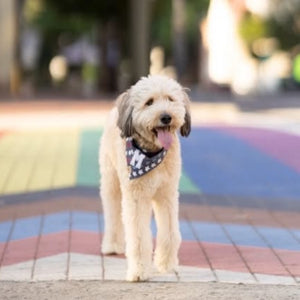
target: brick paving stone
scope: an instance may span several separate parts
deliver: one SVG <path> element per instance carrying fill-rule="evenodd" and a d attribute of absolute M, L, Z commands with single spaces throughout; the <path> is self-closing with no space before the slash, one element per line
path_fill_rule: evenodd
<path fill-rule="evenodd" d="M 35 267 L 33 271 L 33 275 L 32 279 L 36 281 L 57 280 L 66 280 L 69 266 L 68 265 L 68 260 L 69 256 L 68 253 L 60 253 L 60 254 L 48 257 L 46 257 L 40 258 L 35 261 Z"/>
<path fill-rule="evenodd" d="M 178 269 L 179 281 L 182 282 L 188 282 L 192 281 L 193 282 L 211 282 L 216 281 L 216 278 L 214 274 L 211 269 L 203 268 L 199 268 L 184 266 L 179 266 Z"/>
<path fill-rule="evenodd" d="M 210 243 L 203 243 L 203 246 L 207 254 L 209 260 L 214 270 L 215 269 L 224 269 L 224 270 L 228 269 L 236 272 L 240 272 L 249 273 L 249 271 L 247 267 L 234 246 L 232 245 L 225 245 L 221 248 L 214 244 Z"/>
<path fill-rule="evenodd" d="M 30 261 L 23 262 L 21 263 L 8 266 L 2 266 L 0 270 L 0 281 L 4 280 L 9 281 L 30 281 L 32 277 L 32 274 L 33 260 L 28 260 Z"/>
<path fill-rule="evenodd" d="M 72 197 L 68 196 L 62 196 L 58 199 L 53 199 L 50 195 L 42 196 L 40 201 L 30 201 L 30 196 L 28 197 L 28 201 L 23 201 L 18 204 L 13 204 L 2 206 L 0 206 L 0 222 L 9 221 L 16 218 L 22 218 L 45 214 L 49 214 L 57 212 L 65 211 L 69 211 L 71 209 L 79 211 L 88 211 L 101 212 L 101 206 L 99 197 L 95 198 L 90 196 L 89 197 L 77 196 Z"/>
<path fill-rule="evenodd" d="M 104 122 L 104 116 L 112 103 L 71 103 L 67 105 L 57 102 L 25 105 L 0 105 L 0 163 L 1 167 L 0 182 L 0 257 L 2 261 L 0 268 L 0 280 L 94 280 L 124 280 L 126 271 L 126 261 L 123 256 L 100 256 L 100 249 L 103 227 L 103 218 L 101 206 L 98 196 L 98 164 L 96 159 L 100 127 Z M 299 199 L 283 197 L 269 200 L 268 197 L 208 194 L 203 187 L 193 181 L 188 169 L 184 168 L 184 175 L 179 216 L 183 240 L 179 253 L 180 264 L 178 274 L 159 274 L 154 270 L 152 281 L 214 281 L 240 283 L 252 283 L 295 284 L 300 277 L 300 220 Z M 261 152 L 273 159 L 270 167 L 279 168 L 278 163 L 285 164 L 284 169 L 289 178 L 297 178 L 299 153 L 294 152 L 292 145 L 298 143 L 292 134 L 283 134 L 291 131 L 286 124 L 277 124 L 272 132 L 272 122 L 264 125 L 262 121 L 256 129 L 254 124 L 248 127 L 206 124 L 206 130 L 195 130 L 206 134 L 204 138 L 209 138 L 209 133 L 214 132 L 216 138 L 222 132 L 240 139 L 238 145 L 248 151 L 249 144 L 255 148 L 257 158 L 263 157 Z M 27 131 L 2 134 L 1 128 L 19 129 L 17 119 L 21 120 Z M 270 141 L 280 142 L 276 138 L 286 141 L 276 150 Z M 83 124 L 93 125 L 91 130 L 79 129 Z M 240 122 L 249 125 L 251 120 L 249 116 Z M 83 160 L 80 143 L 84 143 L 85 155 Z M 265 133 L 270 137 L 268 144 L 262 139 Z M 32 130 L 38 124 L 45 124 L 38 130 Z M 293 174 L 287 169 L 287 165 L 294 170 Z M 229 142 L 232 138 L 221 140 Z M 233 179 L 240 179 L 238 174 Z M 214 192 L 219 191 L 216 185 Z M 82 114 L 83 109 L 88 113 Z"/>
<path fill-rule="evenodd" d="M 180 265 L 191 266 L 196 266 L 204 268 L 210 268 L 209 262 L 207 260 L 199 243 L 192 242 L 188 241 L 183 241 L 180 247 L 179 252 L 179 259 Z"/>
<path fill-rule="evenodd" d="M 76 253 L 70 253 L 69 268 L 68 279 L 71 280 L 103 280 L 102 258 L 101 258 L 100 253 L 100 251 L 98 255 L 84 255 Z"/>
<path fill-rule="evenodd" d="M 41 237 L 38 245 L 37 258 L 41 258 L 57 254 L 64 253 L 68 253 L 69 245 L 69 231 L 64 231 L 64 232 L 48 234 L 46 235 L 42 235 Z"/>
<path fill-rule="evenodd" d="M 124 280 L 126 277 L 126 269 L 127 267 L 126 260 L 124 259 L 113 257 L 105 256 L 103 257 L 104 275 L 104 279 L 107 280 Z"/>
<path fill-rule="evenodd" d="M 100 255 L 101 241 L 99 233 L 79 231 L 76 231 L 72 230 L 71 235 L 70 243 L 69 248 L 70 246 L 70 252 L 74 252 L 78 253 L 89 254 Z"/>
<path fill-rule="evenodd" d="M 299 277 L 300 275 L 300 252 L 298 251 L 291 251 L 276 249 L 276 252 L 283 262 L 284 264 L 294 277 Z"/>
<path fill-rule="evenodd" d="M 38 242 L 38 237 L 30 237 L 32 238 L 28 238 L 25 240 L 21 240 L 9 241 L 6 248 L 5 252 L 3 256 L 2 266 L 4 266 L 13 264 L 26 261 L 28 260 L 32 260 L 35 258 L 36 250 Z"/>
<path fill-rule="evenodd" d="M 290 275 L 281 263 L 273 252 L 268 248 L 263 248 L 253 247 L 249 248 L 247 247 L 239 246 L 240 251 L 243 253 L 243 256 L 247 262 L 253 273 L 257 273 L 268 274 L 288 276 Z"/>
<path fill-rule="evenodd" d="M 293 285 L 295 284 L 295 280 L 291 277 L 285 276 L 272 276 L 264 274 L 255 274 L 256 278 L 257 278 L 259 283 L 264 284 L 271 284 L 288 285 Z"/>
<path fill-rule="evenodd" d="M 282 225 L 286 226 L 288 228 L 300 228 L 300 213 L 294 212 L 273 211 L 272 211 L 272 214 L 279 224 Z M 300 237 L 299 238 L 300 240 Z"/>
<path fill-rule="evenodd" d="M 236 272 L 221 270 L 216 270 L 216 274 L 220 282 L 234 283 L 238 284 L 241 283 L 252 284 L 257 282 L 255 278 L 252 274 L 248 273 L 240 272 Z"/>

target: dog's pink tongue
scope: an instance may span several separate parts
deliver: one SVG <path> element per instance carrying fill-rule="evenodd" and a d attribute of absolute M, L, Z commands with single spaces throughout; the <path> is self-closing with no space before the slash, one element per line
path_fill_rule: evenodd
<path fill-rule="evenodd" d="M 166 130 L 160 130 L 162 129 L 158 130 L 157 131 L 157 136 L 159 141 L 163 147 L 164 149 L 168 150 L 170 147 L 172 143 L 173 138 L 172 137 L 171 133 Z"/>

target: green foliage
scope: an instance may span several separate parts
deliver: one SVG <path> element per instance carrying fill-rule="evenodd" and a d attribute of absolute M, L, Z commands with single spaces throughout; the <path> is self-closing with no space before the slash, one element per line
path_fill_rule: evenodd
<path fill-rule="evenodd" d="M 276 37 L 279 41 L 281 48 L 285 50 L 288 50 L 300 43 L 300 28 L 297 28 L 296 21 L 292 18 L 285 21 L 287 22 L 282 23 L 273 18 L 272 18 L 268 20 L 267 21 L 270 35 Z M 300 13 L 299 15 L 298 20 L 300 19 Z"/>
<path fill-rule="evenodd" d="M 172 27 L 171 22 L 172 4 L 172 0 L 165 0 L 163 1 L 156 1 L 153 5 L 151 31 L 152 40 L 154 45 L 159 45 L 163 47 L 167 53 L 170 52 L 172 43 Z"/>
<path fill-rule="evenodd" d="M 151 31 L 152 39 L 154 44 L 157 45 L 163 46 L 167 54 L 170 53 L 172 46 L 172 0 L 156 0 L 153 4 Z M 186 36 L 189 43 L 193 44 L 198 42 L 199 28 L 199 21 L 206 15 L 209 4 L 209 0 L 186 0 Z"/>
<path fill-rule="evenodd" d="M 300 54 L 299 54 L 294 58 L 293 67 L 293 76 L 296 82 L 300 83 Z"/>
<path fill-rule="evenodd" d="M 92 28 L 93 21 L 81 15 L 71 14 L 64 18 L 58 13 L 55 10 L 49 9 L 44 10 L 35 18 L 34 23 L 37 26 L 44 32 L 46 31 L 51 32 L 57 32 L 57 33 L 66 31 L 70 33 L 79 34 L 88 31 Z"/>
<path fill-rule="evenodd" d="M 270 14 L 267 18 L 263 19 L 258 16 L 249 13 L 244 16 L 240 24 L 240 33 L 243 39 L 250 45 L 252 44 L 254 40 L 264 37 L 275 37 L 279 42 L 280 48 L 284 50 L 288 50 L 300 43 L 300 1 L 284 0 L 286 1 L 278 0 L 272 0 L 273 7 Z"/>
<path fill-rule="evenodd" d="M 251 14 L 246 14 L 245 16 L 240 23 L 240 26 L 239 31 L 242 37 L 246 42 L 249 46 L 250 45 L 257 39 L 261 38 L 266 37 L 269 35 L 267 23 L 261 18 L 255 15 Z"/>
<path fill-rule="evenodd" d="M 186 29 L 187 37 L 190 42 L 198 41 L 199 29 L 199 23 L 201 19 L 205 17 L 209 6 L 209 0 L 201 0 L 195 1 L 197 0 L 191 1 L 187 0 L 186 3 Z"/>

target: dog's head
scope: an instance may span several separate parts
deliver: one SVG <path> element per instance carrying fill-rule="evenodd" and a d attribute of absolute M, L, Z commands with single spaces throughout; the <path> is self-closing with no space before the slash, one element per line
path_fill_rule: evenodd
<path fill-rule="evenodd" d="M 188 136 L 191 130 L 191 121 L 188 96 L 183 88 L 174 80 L 164 76 L 156 75 L 142 78 L 126 92 L 118 97 L 117 104 L 119 115 L 117 124 L 121 131 L 121 137 L 128 137 L 137 136 L 142 139 L 159 147 L 163 147 L 168 149 L 172 141 L 172 135 L 179 129 L 182 136 Z"/>

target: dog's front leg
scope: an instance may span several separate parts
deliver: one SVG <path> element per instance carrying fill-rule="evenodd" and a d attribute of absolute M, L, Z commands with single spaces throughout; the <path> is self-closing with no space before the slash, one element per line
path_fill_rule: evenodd
<path fill-rule="evenodd" d="M 156 248 L 155 252 L 154 261 L 155 265 L 160 272 L 165 272 L 173 270 L 176 271 L 178 264 L 178 251 L 181 241 L 181 237 L 179 229 L 178 214 L 178 192 L 167 193 L 163 193 L 156 197 L 153 205 L 156 223 L 157 225 L 157 233 Z"/>
<path fill-rule="evenodd" d="M 151 213 L 151 200 L 146 197 L 144 193 L 135 191 L 129 192 L 128 191 L 124 193 L 122 202 L 123 210 L 123 220 L 125 232 L 126 248 L 126 254 L 128 266 L 127 273 L 127 281 L 146 281 L 149 277 L 152 255 L 152 240 L 150 227 Z"/>

